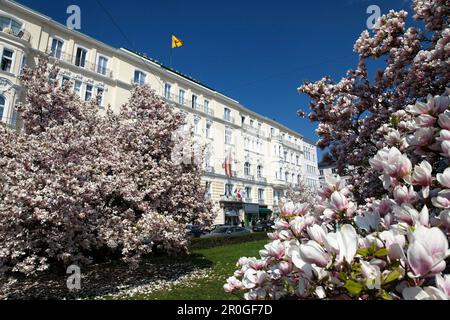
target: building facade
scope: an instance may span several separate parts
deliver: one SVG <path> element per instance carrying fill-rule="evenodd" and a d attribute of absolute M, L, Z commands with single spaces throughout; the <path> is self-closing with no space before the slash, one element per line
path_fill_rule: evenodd
<path fill-rule="evenodd" d="M 193 128 L 196 136 L 204 142 L 206 149 L 203 180 L 207 189 L 207 195 L 214 203 L 218 212 L 216 223 L 236 224 L 249 221 L 258 216 L 263 218 L 277 213 L 278 202 L 289 184 L 297 184 L 302 178 L 313 190 L 319 187 L 316 144 L 298 133 L 272 120 L 254 112 L 232 99 L 183 74 L 171 69 L 144 55 L 122 48 L 114 48 L 81 33 L 69 29 L 47 17 L 11 0 L 0 0 L 0 116 L 3 123 L 20 128 L 20 118 L 13 107 L 23 100 L 23 89 L 19 79 L 22 68 L 26 65 L 34 66 L 39 54 L 49 54 L 51 62 L 58 61 L 61 70 L 58 81 L 70 81 L 75 92 L 85 101 L 97 97 L 103 107 L 110 105 L 115 111 L 128 100 L 132 86 L 147 84 L 176 108 L 185 114 L 188 122 Z M 227 174 L 224 165 L 228 158 L 231 165 L 231 174 Z"/>

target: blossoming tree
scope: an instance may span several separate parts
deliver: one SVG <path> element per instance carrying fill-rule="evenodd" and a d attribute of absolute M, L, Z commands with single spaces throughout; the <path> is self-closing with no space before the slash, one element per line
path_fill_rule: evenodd
<path fill-rule="evenodd" d="M 25 69 L 22 79 L 26 92 L 26 103 L 18 108 L 23 122 L 23 130 L 19 133 L 3 126 L 0 129 L 0 168 L 0 265 L 2 269 L 31 273 L 48 268 L 51 264 L 87 263 L 99 252 L 121 256 L 134 267 L 143 255 L 155 250 L 173 253 L 187 250 L 186 224 L 191 223 L 209 227 L 213 219 L 211 203 L 204 198 L 205 191 L 201 183 L 200 167 L 197 162 L 175 161 L 172 151 L 177 150 L 174 132 L 183 127 L 185 120 L 181 115 L 159 98 L 147 87 L 134 87 L 128 103 L 121 107 L 119 115 L 108 109 L 105 114 L 101 114 L 96 99 L 89 103 L 82 102 L 67 83 L 61 87 L 55 79 L 59 71 L 56 66 L 49 66 L 47 58 L 41 58 L 34 69 Z"/>
<path fill-rule="evenodd" d="M 350 167 L 354 179 L 355 195 L 360 199 L 369 196 L 378 196 L 381 189 L 376 175 L 370 172 L 368 160 L 376 154 L 377 150 L 383 147 L 385 136 L 381 132 L 374 134 L 380 127 L 390 121 L 392 114 L 408 105 L 425 99 L 429 95 L 439 95 L 444 92 L 450 80 L 448 63 L 450 54 L 448 48 L 450 33 L 449 22 L 450 8 L 447 0 L 436 0 L 430 1 L 416 0 L 412 2 L 416 20 L 426 25 L 422 30 L 417 27 L 406 28 L 407 11 L 391 11 L 380 18 L 372 33 L 365 30 L 356 42 L 354 49 L 359 56 L 360 61 L 356 69 L 347 72 L 347 76 L 335 83 L 328 76 L 316 82 L 303 84 L 299 89 L 301 93 L 307 94 L 311 100 L 310 107 L 312 111 L 308 117 L 313 121 L 319 121 L 319 126 L 317 132 L 320 137 L 319 147 L 328 148 L 341 173 Z M 385 68 L 371 74 L 368 66 L 373 60 L 386 60 Z M 386 138 L 395 139 L 399 137 L 393 133 Z M 405 123 L 400 123 L 401 128 Z"/>
<path fill-rule="evenodd" d="M 446 261 L 450 255 L 449 244 L 450 224 L 450 91 L 444 87 L 448 84 L 448 43 L 450 39 L 450 28 L 442 22 L 448 18 L 448 5 L 443 1 L 414 1 L 417 18 L 423 19 L 433 35 L 429 50 L 420 50 L 418 32 L 414 29 L 403 30 L 405 12 L 392 12 L 381 18 L 374 38 L 365 31 L 355 46 L 364 59 L 369 56 L 389 55 L 389 66 L 378 74 L 377 83 L 374 87 L 365 80 L 364 63 L 338 84 L 331 84 L 328 79 L 302 87 L 313 97 L 313 117 L 321 121 L 319 132 L 323 137 L 322 146 L 331 146 L 332 153 L 342 164 L 347 161 L 356 166 L 356 158 L 368 165 L 355 172 L 357 184 L 369 170 L 380 180 L 378 196 L 357 202 L 352 191 L 361 189 L 346 185 L 340 178 L 326 177 L 326 184 L 320 192 L 319 205 L 312 206 L 306 203 L 287 203 L 270 236 L 271 240 L 260 253 L 260 258 L 240 258 L 237 270 L 223 288 L 228 292 L 253 300 L 290 298 L 307 299 L 450 299 L 450 278 Z"/>

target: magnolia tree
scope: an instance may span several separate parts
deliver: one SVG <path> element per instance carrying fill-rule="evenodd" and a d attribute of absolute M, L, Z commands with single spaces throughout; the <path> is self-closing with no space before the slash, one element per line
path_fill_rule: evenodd
<path fill-rule="evenodd" d="M 423 31 L 417 27 L 405 28 L 407 13 L 403 11 L 397 12 L 391 11 L 386 15 L 381 17 L 372 32 L 364 31 L 356 42 L 354 49 L 361 59 L 356 69 L 348 71 L 347 76 L 335 83 L 328 76 L 316 82 L 303 84 L 299 89 L 301 93 L 307 94 L 311 100 L 309 119 L 319 122 L 317 133 L 321 138 L 318 145 L 323 148 L 328 148 L 341 173 L 349 174 L 345 169 L 352 168 L 350 173 L 353 177 L 354 193 L 360 200 L 368 196 L 379 196 L 382 189 L 375 174 L 370 169 L 368 161 L 381 148 L 385 145 L 384 135 L 375 133 L 379 128 L 390 121 L 392 114 L 408 105 L 425 99 L 430 94 L 434 96 L 443 94 L 450 80 L 449 64 L 450 52 L 448 48 L 450 39 L 450 30 L 448 18 L 450 14 L 449 0 L 414 0 L 415 18 L 424 25 Z M 382 59 L 387 62 L 385 68 L 377 71 L 374 75 L 368 72 L 371 62 Z"/>
<path fill-rule="evenodd" d="M 187 251 L 186 224 L 191 223 L 207 227 L 213 222 L 212 204 L 204 199 L 205 191 L 200 180 L 201 174 L 199 164 L 178 151 L 176 133 L 185 125 L 183 116 L 161 100 L 147 86 L 134 88 L 128 103 L 121 107 L 119 115 L 107 109 L 106 114 L 100 114 L 96 98 L 90 103 L 82 102 L 67 84 L 61 86 L 54 80 L 59 71 L 55 66 L 50 67 L 47 58 L 41 58 L 35 69 L 25 69 L 22 79 L 26 92 L 26 103 L 18 108 L 23 122 L 23 130 L 18 133 L 5 127 L 0 127 L 0 199 L 0 265 L 2 269 L 30 273 L 48 268 L 51 264 L 89 263 L 97 252 L 118 255 L 135 267 L 142 256 L 155 250 L 171 253 Z"/>
<path fill-rule="evenodd" d="M 341 178 L 327 177 L 317 205 L 291 202 L 285 205 L 270 237 L 271 241 L 260 253 L 260 258 L 241 258 L 238 263 L 238 269 L 223 287 L 226 291 L 251 300 L 278 299 L 395 299 L 450 299 L 450 278 L 446 262 L 449 255 L 450 213 L 450 112 L 448 82 L 448 41 L 450 36 L 448 26 L 442 22 L 447 19 L 448 11 L 445 1 L 415 1 L 417 17 L 424 20 L 432 38 L 427 49 L 421 50 L 417 30 L 403 31 L 403 21 L 406 13 L 391 12 L 380 20 L 374 38 L 364 32 L 357 45 L 364 57 L 359 69 L 338 84 L 331 84 L 328 79 L 302 87 L 313 97 L 313 118 L 320 120 L 319 132 L 323 137 L 322 146 L 331 146 L 331 151 L 341 164 L 348 162 L 356 167 L 354 186 L 346 186 Z M 364 59 L 370 56 L 379 56 L 389 54 L 389 67 L 378 73 L 376 88 L 363 80 L 365 76 Z M 362 176 L 366 184 L 374 184 L 370 172 L 380 181 L 378 189 L 361 192 Z M 377 194 L 361 202 L 361 195 Z M 365 162 L 369 168 L 358 165 Z M 356 199 L 353 190 L 358 192 Z"/>

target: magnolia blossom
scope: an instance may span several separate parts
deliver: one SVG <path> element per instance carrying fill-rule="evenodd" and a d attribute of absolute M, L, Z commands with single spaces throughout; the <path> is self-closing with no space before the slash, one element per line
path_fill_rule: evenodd
<path fill-rule="evenodd" d="M 422 276 L 430 274 L 435 274 L 441 272 L 445 269 L 446 264 L 444 260 L 446 257 L 450 255 L 448 241 L 446 237 L 439 228 L 427 228 L 423 226 L 418 226 L 414 232 L 410 236 L 410 244 L 407 251 L 408 262 L 415 276 Z"/>
<path fill-rule="evenodd" d="M 443 186 L 447 188 L 450 188 L 450 168 L 448 168 L 442 173 L 437 174 L 437 181 Z"/>

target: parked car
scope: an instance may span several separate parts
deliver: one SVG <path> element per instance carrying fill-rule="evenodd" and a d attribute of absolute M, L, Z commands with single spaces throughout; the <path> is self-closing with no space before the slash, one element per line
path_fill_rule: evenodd
<path fill-rule="evenodd" d="M 200 228 L 199 226 L 195 225 L 187 225 L 187 227 L 188 233 L 187 231 L 188 236 L 195 238 L 197 238 L 205 234 L 205 231 Z"/>
<path fill-rule="evenodd" d="M 252 233 L 250 231 L 244 228 L 235 226 L 218 226 L 215 228 L 209 233 L 203 236 L 204 238 L 217 237 L 232 237 L 244 235 Z"/>
<path fill-rule="evenodd" d="M 253 225 L 252 230 L 255 232 L 266 232 L 272 230 L 272 226 L 275 224 L 271 221 L 260 221 Z"/>

